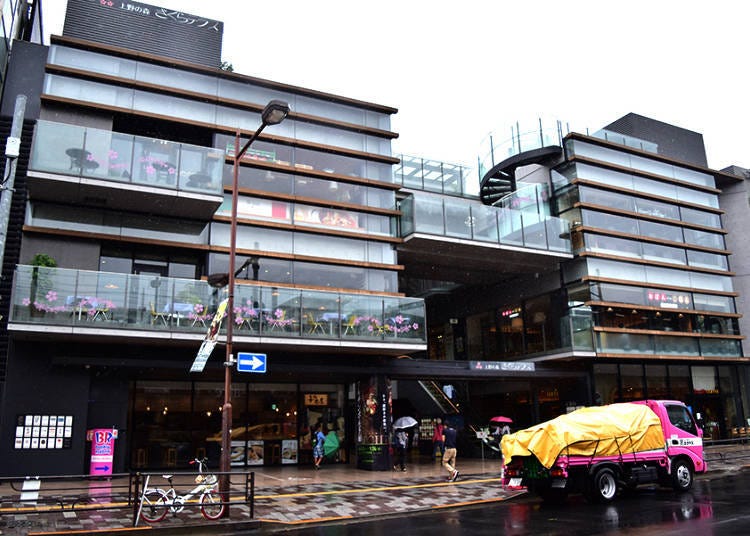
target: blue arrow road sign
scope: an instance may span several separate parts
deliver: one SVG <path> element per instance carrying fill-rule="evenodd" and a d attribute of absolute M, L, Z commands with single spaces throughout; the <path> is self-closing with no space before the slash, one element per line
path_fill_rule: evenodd
<path fill-rule="evenodd" d="M 258 354 L 238 352 L 237 369 L 239 372 L 266 373 L 266 354 Z"/>

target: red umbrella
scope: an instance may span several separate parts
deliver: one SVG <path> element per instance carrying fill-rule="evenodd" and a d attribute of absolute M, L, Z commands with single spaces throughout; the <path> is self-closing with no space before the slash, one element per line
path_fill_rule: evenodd
<path fill-rule="evenodd" d="M 490 419 L 491 424 L 492 423 L 510 423 L 514 422 L 510 418 L 503 416 L 495 416 Z"/>

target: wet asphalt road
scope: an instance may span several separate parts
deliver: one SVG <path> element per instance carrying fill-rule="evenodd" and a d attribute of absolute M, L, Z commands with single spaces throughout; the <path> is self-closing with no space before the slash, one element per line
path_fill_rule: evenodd
<path fill-rule="evenodd" d="M 295 536 L 320 535 L 330 536 L 383 535 L 392 536 L 468 534 L 475 535 L 562 535 L 571 536 L 607 534 L 652 535 L 733 535 L 750 533 L 750 470 L 735 475 L 711 480 L 697 480 L 691 492 L 678 494 L 666 488 L 644 487 L 631 494 L 620 496 L 612 503 L 604 505 L 586 503 L 581 496 L 571 496 L 564 505 L 547 505 L 535 498 L 514 499 L 508 502 L 377 519 L 346 524 L 340 523 L 295 529 L 288 526 L 283 527 L 284 531 Z M 264 526 L 257 534 L 271 533 L 275 530 L 270 526 Z"/>

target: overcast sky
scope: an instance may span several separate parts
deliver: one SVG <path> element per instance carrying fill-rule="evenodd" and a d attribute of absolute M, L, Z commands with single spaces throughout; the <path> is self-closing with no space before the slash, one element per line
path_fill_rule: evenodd
<path fill-rule="evenodd" d="M 620 0 L 548 0 L 437 0 L 319 1 L 300 0 L 154 0 L 149 3 L 224 22 L 223 59 L 231 63 L 237 72 L 399 108 L 391 127 L 401 135 L 394 145 L 394 151 L 450 162 L 475 164 L 482 140 L 493 130 L 496 140 L 507 138 L 512 123 L 532 124 L 539 116 L 564 120 L 577 129 L 593 131 L 631 111 L 704 134 L 709 166 L 718 169 L 734 164 L 750 168 L 748 65 L 750 3 L 743 0 Z M 61 34 L 66 0 L 43 0 L 46 33 Z"/>

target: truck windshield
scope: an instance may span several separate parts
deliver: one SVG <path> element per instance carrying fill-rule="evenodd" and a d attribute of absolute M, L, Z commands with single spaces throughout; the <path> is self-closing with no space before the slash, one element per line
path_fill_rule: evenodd
<path fill-rule="evenodd" d="M 696 436 L 698 435 L 695 423 L 687 409 L 683 406 L 671 405 L 666 405 L 667 413 L 671 424 L 684 431 Z"/>

